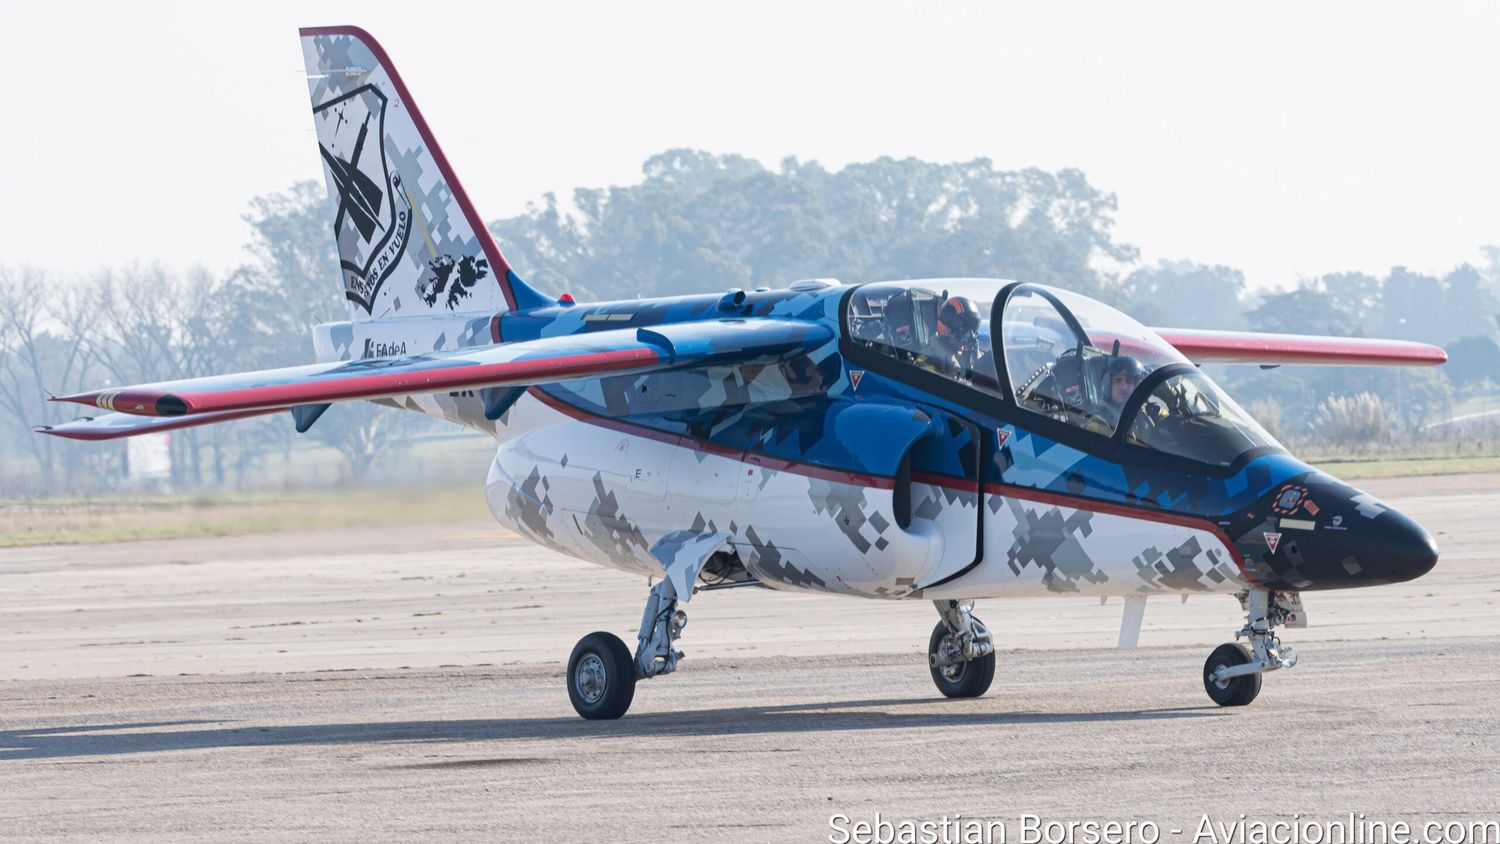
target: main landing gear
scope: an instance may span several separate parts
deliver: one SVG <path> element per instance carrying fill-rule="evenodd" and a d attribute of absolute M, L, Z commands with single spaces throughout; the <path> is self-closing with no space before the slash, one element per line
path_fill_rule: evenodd
<path fill-rule="evenodd" d="M 631 704 L 638 680 L 673 672 L 684 654 L 673 647 L 688 621 L 685 612 L 678 608 L 677 593 L 669 578 L 664 578 L 651 589 L 643 615 L 636 652 L 633 657 L 623 641 L 609 632 L 594 632 L 580 640 L 571 654 L 567 668 L 569 698 L 579 715 L 590 720 L 616 719 L 625 714 Z"/>
<path fill-rule="evenodd" d="M 1244 706 L 1253 701 L 1261 690 L 1263 673 L 1295 666 L 1297 657 L 1294 647 L 1282 645 L 1272 631 L 1278 625 L 1305 626 L 1305 617 L 1302 611 L 1299 596 L 1288 593 L 1275 593 L 1262 589 L 1253 589 L 1238 596 L 1247 616 L 1246 624 L 1236 635 L 1236 639 L 1248 639 L 1248 647 L 1237 642 L 1220 645 L 1208 656 L 1203 669 L 1204 687 L 1209 697 L 1220 706 Z"/>
<path fill-rule="evenodd" d="M 971 698 L 983 695 L 992 683 L 996 659 L 990 631 L 972 613 L 972 602 L 934 600 L 941 619 L 929 638 L 929 663 L 932 679 L 941 693 L 950 698 Z"/>

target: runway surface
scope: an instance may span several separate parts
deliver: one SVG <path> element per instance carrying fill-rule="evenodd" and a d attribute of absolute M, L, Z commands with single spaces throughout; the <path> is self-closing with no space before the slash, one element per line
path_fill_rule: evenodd
<path fill-rule="evenodd" d="M 1443 553 L 1436 571 L 1412 584 L 1307 596 L 1312 628 L 1285 633 L 1303 657 L 1298 668 L 1270 675 L 1256 704 L 1233 712 L 1208 705 L 1199 677 L 1204 656 L 1241 624 L 1231 597 L 1152 600 L 1139 650 L 1113 651 L 1121 604 L 1069 598 L 982 602 L 976 612 L 998 633 L 1002 660 L 992 692 L 975 702 L 938 699 L 923 664 L 932 606 L 737 590 L 696 596 L 682 646 L 689 656 L 675 675 L 641 683 L 632 712 L 618 723 L 583 723 L 568 705 L 560 664 L 581 634 L 604 628 L 633 641 L 646 583 L 556 556 L 484 524 L 0 550 L 0 836 L 389 838 L 442 834 L 571 840 L 828 840 L 830 814 L 862 818 L 1006 818 L 1015 842 L 1022 813 L 1057 819 L 1150 820 L 1162 825 L 1162 841 L 1192 842 L 1200 817 L 1334 820 L 1352 811 L 1391 821 L 1495 819 L 1500 734 L 1500 475 L 1370 481 L 1360 486 L 1411 514 L 1436 534 Z"/>

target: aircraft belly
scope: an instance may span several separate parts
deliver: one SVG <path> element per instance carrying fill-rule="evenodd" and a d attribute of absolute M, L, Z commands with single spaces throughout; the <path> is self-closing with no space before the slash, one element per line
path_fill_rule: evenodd
<path fill-rule="evenodd" d="M 619 433 L 565 416 L 525 399 L 514 409 L 524 413 L 540 406 L 554 421 L 503 441 L 497 450 L 486 485 L 487 502 L 496 519 L 526 538 L 557 551 L 595 563 L 647 575 L 660 574 L 660 567 L 648 553 L 652 543 L 667 531 L 655 531 L 655 512 L 662 510 L 667 492 L 666 471 L 677 447 L 646 438 Z"/>
<path fill-rule="evenodd" d="M 773 588 L 838 593 L 880 598 L 901 598 L 911 593 L 942 554 L 943 543 L 933 518 L 913 519 L 911 530 L 899 529 L 894 518 L 892 489 L 859 484 L 830 472 L 805 472 L 748 465 L 737 458 L 621 432 L 558 414 L 555 422 L 501 443 L 491 467 L 485 495 L 495 519 L 536 543 L 597 564 L 658 577 L 662 569 L 649 550 L 667 534 L 684 531 L 723 533 L 750 573 Z M 753 506 L 745 506 L 746 484 L 754 484 Z"/>
<path fill-rule="evenodd" d="M 992 494 L 986 496 L 984 559 L 974 570 L 949 583 L 923 591 L 923 597 L 931 599 L 1063 594 L 1100 595 L 1235 593 L 1249 587 L 1232 551 L 1206 521 L 1201 527 L 1174 521 L 1065 506 L 1056 503 Z"/>
<path fill-rule="evenodd" d="M 487 420 L 484 416 L 484 406 L 476 391 L 462 391 L 400 395 L 382 399 L 373 400 L 375 404 L 421 413 L 490 435 L 498 440 L 506 436 L 502 425 L 497 421 Z"/>

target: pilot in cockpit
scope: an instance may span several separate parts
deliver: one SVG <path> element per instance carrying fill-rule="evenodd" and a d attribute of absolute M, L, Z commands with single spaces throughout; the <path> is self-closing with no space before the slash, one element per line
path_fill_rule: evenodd
<path fill-rule="evenodd" d="M 936 335 L 933 340 L 934 356 L 958 373 L 972 373 L 976 368 L 979 346 L 978 332 L 981 322 L 979 310 L 973 300 L 965 296 L 951 296 L 938 309 Z"/>
<path fill-rule="evenodd" d="M 1102 415 L 1109 421 L 1111 428 L 1117 427 L 1128 401 L 1147 373 L 1140 361 L 1130 355 L 1120 355 L 1112 358 L 1105 369 L 1101 406 Z"/>

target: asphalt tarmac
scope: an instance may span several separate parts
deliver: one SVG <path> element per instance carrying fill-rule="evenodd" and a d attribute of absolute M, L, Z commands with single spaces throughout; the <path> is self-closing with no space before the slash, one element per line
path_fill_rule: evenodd
<path fill-rule="evenodd" d="M 1241 623 L 1231 597 L 1152 600 L 1138 650 L 1113 650 L 1121 604 L 1069 598 L 982 602 L 976 612 L 998 635 L 1002 655 L 994 688 L 979 701 L 938 698 L 923 660 L 932 606 L 791 595 L 755 589 L 700 594 L 691 602 L 679 672 L 640 684 L 631 713 L 619 722 L 585 723 L 571 712 L 561 666 L 578 637 L 601 628 L 633 641 L 646 583 L 560 557 L 483 524 L 0 550 L 0 837 L 392 839 L 431 836 L 610 841 L 824 841 L 858 821 L 987 818 L 1006 822 L 1010 842 L 1022 841 L 1023 814 L 1059 821 L 1152 821 L 1164 843 L 1214 844 L 1196 836 L 1205 813 L 1217 822 L 1347 818 L 1420 823 L 1495 820 L 1500 801 L 1500 554 L 1500 475 L 1469 475 L 1360 483 L 1428 526 L 1444 551 L 1436 570 L 1415 583 L 1306 597 L 1312 627 L 1283 634 L 1301 653 L 1297 668 L 1268 675 L 1260 699 L 1244 710 L 1212 707 L 1201 689 L 1201 661 Z"/>

